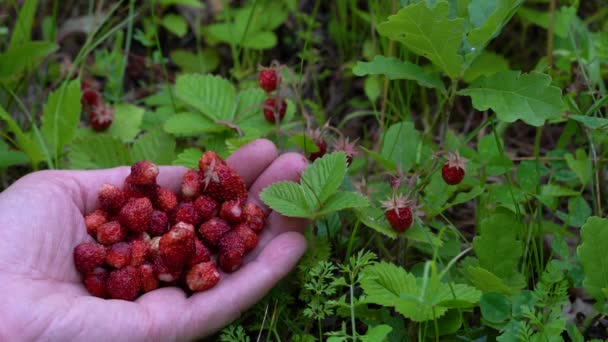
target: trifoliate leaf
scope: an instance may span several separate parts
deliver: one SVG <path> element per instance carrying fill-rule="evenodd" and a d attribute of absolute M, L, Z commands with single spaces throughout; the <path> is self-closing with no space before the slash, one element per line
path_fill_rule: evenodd
<path fill-rule="evenodd" d="M 236 97 L 236 91 L 231 82 L 219 76 L 191 74 L 178 76 L 176 81 L 175 92 L 177 97 L 182 101 L 198 110 L 210 118 L 214 120 L 232 121 L 234 114 L 233 110 Z"/>
<path fill-rule="evenodd" d="M 114 119 L 107 132 L 111 135 L 125 142 L 130 142 L 136 137 L 140 130 L 144 114 L 144 109 L 133 105 L 125 104 L 119 104 L 114 107 Z"/>
<path fill-rule="evenodd" d="M 198 168 L 198 162 L 202 154 L 201 150 L 197 148 L 187 148 L 177 155 L 177 159 L 172 162 L 172 165 L 179 165 L 184 166 L 188 168 L 194 169 Z"/>
<path fill-rule="evenodd" d="M 343 192 L 339 191 L 332 194 L 326 201 L 321 209 L 316 215 L 324 215 L 333 212 L 348 208 L 352 208 L 365 207 L 369 205 L 367 198 L 360 194 L 355 192 Z"/>
<path fill-rule="evenodd" d="M 303 173 L 301 179 L 301 184 L 304 186 L 309 188 L 316 196 L 319 202 L 324 203 L 330 196 L 334 194 L 339 187 L 346 173 L 346 155 L 342 152 L 333 152 L 335 153 L 328 154 L 314 161 L 312 165 L 307 168 Z"/>
<path fill-rule="evenodd" d="M 220 131 L 225 129 L 225 127 L 217 124 L 205 116 L 195 113 L 179 113 L 169 117 L 164 124 L 164 130 L 168 133 L 184 137 L 195 136 L 199 136 L 203 133 L 214 132 Z"/>
<path fill-rule="evenodd" d="M 438 75 L 429 73 L 419 66 L 410 62 L 400 60 L 396 58 L 378 55 L 370 62 L 358 61 L 353 69 L 353 73 L 358 76 L 375 75 L 386 75 L 390 80 L 403 79 L 416 81 L 419 85 L 432 88 L 436 88 L 445 93 L 445 86 Z"/>
<path fill-rule="evenodd" d="M 581 229 L 581 238 L 582 242 L 577 249 L 577 254 L 581 263 L 585 277 L 583 283 L 585 289 L 592 297 L 599 301 L 604 301 L 606 297 L 601 289 L 608 288 L 608 277 L 605 276 L 608 274 L 608 255 L 605 249 L 608 244 L 608 219 L 604 219 L 597 217 L 590 217 Z"/>
<path fill-rule="evenodd" d="M 148 132 L 140 136 L 133 144 L 131 153 L 133 162 L 144 160 L 149 160 L 159 165 L 169 165 L 175 158 L 175 149 L 176 143 L 174 139 L 166 133 L 157 128 L 156 130 Z"/>
<path fill-rule="evenodd" d="M 545 120 L 559 118 L 559 114 L 565 107 L 559 87 L 551 86 L 551 77 L 545 74 L 534 72 L 527 74 L 522 74 L 518 71 L 505 71 L 486 77 L 480 77 L 467 88 L 460 91 L 460 94 L 472 97 L 473 106 L 478 110 L 483 111 L 490 109 L 496 112 L 499 119 L 506 122 L 513 122 L 517 120 L 521 120 L 533 126 L 539 126 L 544 124 Z"/>
<path fill-rule="evenodd" d="M 96 169 L 113 167 L 132 164 L 131 156 L 128 149 L 125 144 L 118 139 L 105 134 L 97 134 L 75 139 L 71 145 L 69 154 L 70 166 L 73 169 Z"/>
<path fill-rule="evenodd" d="M 275 183 L 265 188 L 260 194 L 260 198 L 272 209 L 284 215 L 292 217 L 308 217 L 311 215 L 311 211 L 308 206 L 307 201 L 301 187 L 298 184 L 291 182 L 284 181 Z"/>

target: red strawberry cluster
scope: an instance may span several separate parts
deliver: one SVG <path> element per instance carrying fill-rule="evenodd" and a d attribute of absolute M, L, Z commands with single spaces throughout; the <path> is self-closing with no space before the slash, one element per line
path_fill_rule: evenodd
<path fill-rule="evenodd" d="M 82 96 L 81 101 L 83 108 L 83 112 L 89 113 L 89 121 L 92 128 L 97 131 L 105 131 L 112 123 L 114 116 L 112 107 L 106 105 L 103 100 L 101 93 L 88 82 L 82 82 L 81 87 Z"/>
<path fill-rule="evenodd" d="M 160 169 L 150 161 L 141 161 L 134 164 L 122 187 L 106 184 L 101 187 L 98 195 L 100 207 L 84 217 L 87 232 L 97 241 L 81 243 L 74 250 L 74 261 L 76 268 L 82 275 L 84 285 L 92 295 L 103 298 L 134 300 L 140 294 L 152 291 L 163 286 L 180 286 L 190 292 L 204 291 L 216 285 L 221 277 L 217 264 L 226 272 L 233 272 L 241 266 L 245 254 L 255 248 L 258 242 L 258 236 L 265 224 L 265 214 L 258 205 L 246 201 L 248 194 L 244 180 L 214 152 L 205 152 L 199 161 L 199 170 L 189 170 L 183 176 L 179 195 L 158 185 L 156 181 Z"/>
<path fill-rule="evenodd" d="M 278 72 L 278 67 L 274 66 L 261 69 L 258 75 L 258 85 L 270 96 L 263 102 L 263 113 L 266 120 L 271 123 L 280 122 L 285 116 L 287 105 L 285 99 L 277 95 L 272 95 L 273 92 L 279 88 L 281 78 Z"/>

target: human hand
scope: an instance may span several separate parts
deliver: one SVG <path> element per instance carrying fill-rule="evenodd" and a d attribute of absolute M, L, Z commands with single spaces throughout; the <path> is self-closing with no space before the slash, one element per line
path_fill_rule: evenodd
<path fill-rule="evenodd" d="M 73 263 L 73 248 L 81 242 L 92 240 L 86 232 L 83 216 L 98 207 L 97 192 L 103 183 L 120 185 L 129 172 L 128 167 L 91 171 L 42 171 L 25 176 L 0 194 L 0 318 L 0 340 L 148 340 L 183 340 L 209 335 L 237 318 L 241 313 L 260 299 L 284 276 L 293 268 L 306 249 L 306 242 L 301 233 L 307 223 L 300 219 L 288 218 L 270 210 L 258 197 L 260 191 L 273 182 L 284 180 L 298 181 L 301 173 L 307 165 L 306 159 L 299 154 L 287 153 L 277 157 L 276 147 L 269 140 L 257 140 L 241 148 L 228 158 L 226 162 L 243 177 L 249 189 L 249 199 L 262 207 L 269 216 L 257 248 L 246 256 L 243 266 L 235 273 L 223 275 L 217 287 L 188 297 L 180 288 L 166 287 L 144 294 L 134 302 L 119 300 L 106 300 L 91 296 L 84 287 Z M 158 183 L 177 192 L 185 168 L 168 166 L 160 168 Z"/>

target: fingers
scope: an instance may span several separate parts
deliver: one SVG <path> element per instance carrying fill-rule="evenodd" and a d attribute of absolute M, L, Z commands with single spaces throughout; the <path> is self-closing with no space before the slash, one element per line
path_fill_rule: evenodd
<path fill-rule="evenodd" d="M 277 148 L 270 140 L 264 139 L 258 139 L 242 147 L 236 151 L 226 159 L 227 164 L 231 167 L 236 170 L 239 175 L 243 178 L 248 188 L 249 188 L 260 175 L 277 157 Z"/>
<path fill-rule="evenodd" d="M 236 272 L 221 280 L 217 286 L 205 292 L 193 295 L 190 300 L 188 313 L 186 317 L 188 320 L 184 322 L 184 329 L 191 337 L 206 335 L 218 330 L 238 317 L 241 313 L 261 299 L 270 289 L 292 269 L 303 254 L 306 248 L 306 239 L 299 233 L 285 233 L 274 238 L 259 255 L 257 259 L 247 264 Z"/>

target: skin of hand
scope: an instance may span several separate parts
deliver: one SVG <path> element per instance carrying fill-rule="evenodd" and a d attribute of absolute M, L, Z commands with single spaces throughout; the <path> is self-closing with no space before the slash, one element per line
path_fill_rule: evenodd
<path fill-rule="evenodd" d="M 144 294 L 134 302 L 96 298 L 88 294 L 73 263 L 73 248 L 80 243 L 93 240 L 86 232 L 83 216 L 98 207 L 97 191 L 104 182 L 121 186 L 130 169 L 126 167 L 91 171 L 44 171 L 32 173 L 20 179 L 0 194 L 0 318 L 0 340 L 86 340 L 93 341 L 188 340 L 210 335 L 236 319 L 242 312 L 257 302 L 283 277 L 293 268 L 306 249 L 306 241 L 301 233 L 308 223 L 304 220 L 284 217 L 265 206 L 258 197 L 260 191 L 271 183 L 284 180 L 298 181 L 308 162 L 301 154 L 287 153 L 277 156 L 277 149 L 271 141 L 260 139 L 246 145 L 227 158 L 227 163 L 243 177 L 249 189 L 249 200 L 261 206 L 268 215 L 267 222 L 256 249 L 246 256 L 243 267 L 231 274 L 222 273 L 221 281 L 214 288 L 188 297 L 180 288 L 166 287 Z M 160 167 L 158 183 L 177 192 L 185 167 Z"/>

